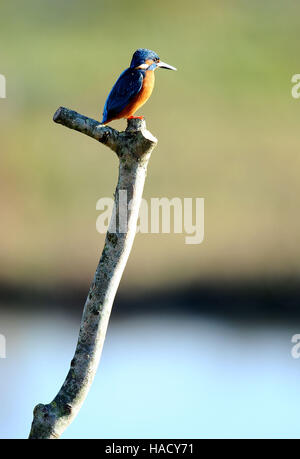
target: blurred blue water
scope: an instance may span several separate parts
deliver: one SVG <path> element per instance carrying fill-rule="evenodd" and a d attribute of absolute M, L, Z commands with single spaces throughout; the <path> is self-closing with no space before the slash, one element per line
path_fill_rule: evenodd
<path fill-rule="evenodd" d="M 291 336 L 300 331 L 291 327 L 278 328 L 274 327 L 263 328 L 259 327 L 228 324 L 203 318 L 149 316 L 123 320 L 111 321 L 99 370 L 91 391 L 77 418 L 64 434 L 64 438 L 195 438 L 300 437 L 298 423 L 300 361 L 291 358 Z M 1 316 L 0 331 L 7 339 L 7 359 L 0 359 L 1 384 L 0 401 L 0 438 L 27 438 L 32 420 L 32 409 L 38 402 L 50 402 L 64 380 L 75 346 L 79 324 L 67 316 L 43 315 L 35 316 L 7 314 Z"/>

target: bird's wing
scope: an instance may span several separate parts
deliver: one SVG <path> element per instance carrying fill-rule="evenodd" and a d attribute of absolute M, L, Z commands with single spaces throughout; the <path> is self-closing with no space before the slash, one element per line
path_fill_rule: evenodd
<path fill-rule="evenodd" d="M 103 114 L 103 118 L 102 123 L 103 123 L 119 114 L 129 103 L 138 93 L 141 89 L 143 84 L 143 72 L 139 70 L 135 69 L 128 68 L 122 73 L 113 87 L 109 94 L 104 107 Z"/>

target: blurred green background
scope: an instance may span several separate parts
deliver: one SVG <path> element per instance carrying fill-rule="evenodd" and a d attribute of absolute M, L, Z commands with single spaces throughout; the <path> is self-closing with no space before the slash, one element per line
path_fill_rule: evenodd
<path fill-rule="evenodd" d="M 144 197 L 205 197 L 205 238 L 201 245 L 186 245 L 183 234 L 137 234 L 115 303 L 99 371 L 89 396 L 74 423 L 64 434 L 65 438 L 240 438 L 299 437 L 299 362 L 291 357 L 291 337 L 300 331 L 300 295 L 299 130 L 300 101 L 291 98 L 292 75 L 300 73 L 299 46 L 300 3 L 290 0 L 167 1 L 73 0 L 17 0 L 13 2 L 0 0 L 0 71 L 7 79 L 7 99 L 0 99 L 0 205 L 1 209 L 0 280 L 0 331 L 7 339 L 7 359 L 0 359 L 0 438 L 26 438 L 32 418 L 32 409 L 37 403 L 51 401 L 64 379 L 76 344 L 82 306 L 105 240 L 96 230 L 96 202 L 103 197 L 112 197 L 117 179 L 117 160 L 107 148 L 84 136 L 53 123 L 52 116 L 61 104 L 100 121 L 105 100 L 118 75 L 129 65 L 132 54 L 139 46 L 155 50 L 163 60 L 178 68 L 178 72 L 157 71 L 154 94 L 139 113 L 145 116 L 148 128 L 160 141 L 150 160 Z M 125 121 L 111 123 L 116 129 L 126 129 Z"/>
<path fill-rule="evenodd" d="M 81 135 L 55 125 L 51 118 L 58 106 L 63 105 L 95 118 L 100 119 L 106 97 L 119 73 L 128 66 L 133 52 L 137 47 L 148 47 L 155 50 L 162 59 L 178 68 L 178 73 L 157 71 L 155 92 L 139 114 L 145 115 L 148 129 L 160 140 L 151 160 L 144 197 L 205 197 L 205 241 L 199 246 L 185 246 L 183 235 L 138 235 L 122 282 L 124 286 L 137 287 L 195 280 L 228 280 L 294 277 L 299 275 L 300 266 L 298 197 L 300 192 L 298 130 L 299 102 L 291 97 L 291 76 L 299 71 L 298 40 L 300 5 L 292 1 L 186 1 L 152 1 L 151 5 L 140 1 L 31 1 L 1 2 L 0 30 L 1 50 L 0 72 L 7 78 L 7 99 L 0 100 L 1 134 L 1 279 L 8 282 L 56 285 L 67 281 L 85 284 L 94 271 L 103 237 L 96 232 L 96 201 L 102 196 L 112 196 L 116 182 L 117 160 L 106 148 Z M 113 128 L 125 129 L 125 121 L 112 123 Z"/>

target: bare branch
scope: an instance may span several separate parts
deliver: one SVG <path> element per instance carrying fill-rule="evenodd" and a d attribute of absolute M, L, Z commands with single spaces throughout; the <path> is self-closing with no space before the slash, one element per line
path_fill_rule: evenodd
<path fill-rule="evenodd" d="M 62 107 L 54 114 L 54 121 L 72 129 L 82 132 L 105 144 L 119 155 L 119 177 L 115 194 L 114 211 L 116 229 L 112 231 L 113 223 L 107 233 L 104 247 L 84 308 L 75 355 L 71 362 L 71 366 L 65 381 L 59 392 L 51 403 L 45 405 L 41 404 L 37 405 L 34 410 L 34 417 L 29 438 L 40 439 L 58 438 L 76 416 L 89 390 L 96 372 L 101 354 L 113 302 L 118 286 L 133 244 L 148 162 L 152 151 L 158 141 L 146 129 L 145 121 L 137 119 L 129 120 L 126 131 L 119 132 L 109 127 L 101 125 L 95 120 L 86 117 L 68 109 Z"/>
<path fill-rule="evenodd" d="M 98 121 L 80 114 L 75 111 L 68 109 L 64 107 L 60 107 L 55 113 L 53 117 L 53 121 L 64 126 L 78 131 L 85 134 L 106 145 L 114 151 L 116 152 L 119 145 L 119 137 L 120 133 L 116 130 L 102 124 Z"/>

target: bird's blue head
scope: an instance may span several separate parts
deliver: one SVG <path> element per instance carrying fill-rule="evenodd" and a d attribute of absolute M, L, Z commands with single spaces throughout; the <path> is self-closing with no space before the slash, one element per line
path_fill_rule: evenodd
<path fill-rule="evenodd" d="M 158 55 L 153 51 L 148 49 L 138 48 L 133 55 L 130 66 L 131 68 L 135 68 L 147 70 L 154 70 L 159 67 L 168 69 L 173 70 L 177 70 L 176 68 L 169 65 L 161 61 Z"/>

